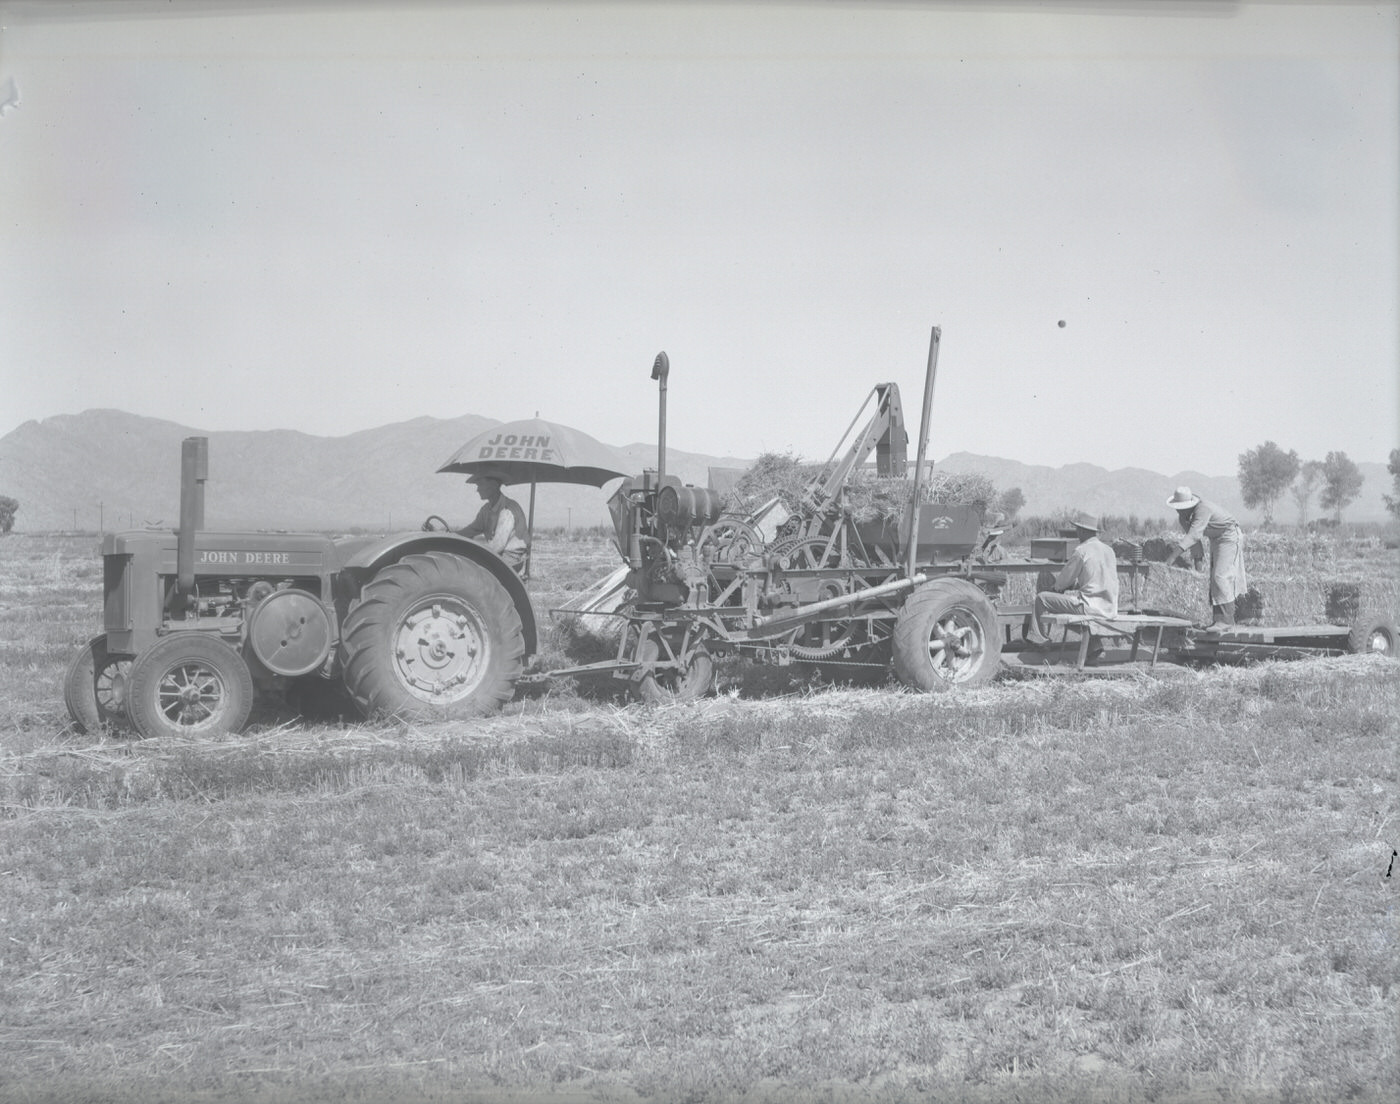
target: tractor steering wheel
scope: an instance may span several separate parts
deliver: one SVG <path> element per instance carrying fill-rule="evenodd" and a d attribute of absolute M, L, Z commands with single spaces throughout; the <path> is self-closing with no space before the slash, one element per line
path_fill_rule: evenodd
<path fill-rule="evenodd" d="M 446 521 L 438 515 L 429 515 L 421 527 L 423 531 L 433 532 L 438 531 L 449 531 L 450 527 Z"/>

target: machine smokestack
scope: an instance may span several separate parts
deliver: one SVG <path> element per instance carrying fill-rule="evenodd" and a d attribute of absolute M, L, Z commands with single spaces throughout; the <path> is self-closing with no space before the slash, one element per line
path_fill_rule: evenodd
<path fill-rule="evenodd" d="M 659 403 L 658 460 L 657 475 L 659 486 L 665 475 L 666 427 L 667 381 L 669 370 L 669 360 L 666 352 L 660 351 L 655 359 L 650 378 L 659 381 Z"/>
<path fill-rule="evenodd" d="M 194 555 L 195 533 L 204 526 L 204 484 L 207 479 L 208 439 L 204 437 L 189 437 L 182 441 L 180 522 L 177 537 L 177 593 L 181 599 L 186 599 L 194 592 Z"/>

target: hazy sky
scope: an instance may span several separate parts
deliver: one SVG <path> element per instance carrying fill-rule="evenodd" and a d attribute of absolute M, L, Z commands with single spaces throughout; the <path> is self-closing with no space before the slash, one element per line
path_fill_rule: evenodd
<path fill-rule="evenodd" d="M 658 349 L 671 356 L 669 444 L 694 451 L 747 456 L 781 448 L 824 459 L 875 382 L 897 380 L 914 436 L 931 326 L 943 328 L 930 455 L 966 450 L 1054 465 L 1073 462 L 1232 474 L 1239 453 L 1269 438 L 1310 458 L 1341 448 L 1357 460 L 1385 460 L 1397 432 L 1397 205 L 1400 189 L 1400 4 L 1392 3 L 695 4 L 0 3 L 0 101 L 12 78 L 20 100 L 0 115 L 0 435 L 31 419 L 109 406 L 209 430 L 291 428 L 329 437 L 422 415 L 555 418 L 615 444 L 654 440 L 656 394 L 648 373 Z"/>

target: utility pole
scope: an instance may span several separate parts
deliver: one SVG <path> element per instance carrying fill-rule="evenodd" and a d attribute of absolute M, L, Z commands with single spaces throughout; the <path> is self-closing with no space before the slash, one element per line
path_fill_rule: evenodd
<path fill-rule="evenodd" d="M 571 538 L 572 526 L 572 508 L 567 508 L 567 519 L 566 536 Z"/>
<path fill-rule="evenodd" d="M 105 514 L 103 501 L 99 500 L 99 535 L 105 533 Z"/>

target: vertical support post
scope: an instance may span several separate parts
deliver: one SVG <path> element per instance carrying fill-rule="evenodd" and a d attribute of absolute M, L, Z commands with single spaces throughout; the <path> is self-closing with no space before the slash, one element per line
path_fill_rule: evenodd
<path fill-rule="evenodd" d="M 533 479 L 530 485 L 530 493 L 527 524 L 527 547 L 525 559 L 525 569 L 523 575 L 525 579 L 529 580 L 533 543 L 533 525 L 535 509 L 536 483 Z"/>
<path fill-rule="evenodd" d="M 935 325 L 932 329 L 925 379 L 921 417 L 913 484 L 906 518 L 908 533 L 906 555 L 906 575 L 912 578 L 915 571 L 920 510 L 920 496 L 930 429 L 930 417 L 941 332 L 940 327 Z"/>
<path fill-rule="evenodd" d="M 182 441 L 180 522 L 177 534 L 177 593 L 180 599 L 186 599 L 194 592 L 194 555 L 195 533 L 204 527 L 204 483 L 207 478 L 207 457 L 208 439 L 204 437 L 190 437 Z"/>
<path fill-rule="evenodd" d="M 659 487 L 665 475 L 666 429 L 667 419 L 667 394 L 669 367 L 669 359 L 665 351 L 660 351 L 655 359 L 650 378 L 659 381 L 659 415 L 657 483 Z"/>

